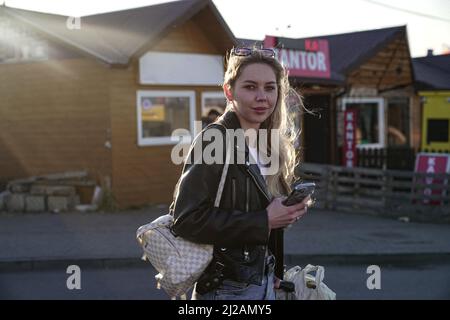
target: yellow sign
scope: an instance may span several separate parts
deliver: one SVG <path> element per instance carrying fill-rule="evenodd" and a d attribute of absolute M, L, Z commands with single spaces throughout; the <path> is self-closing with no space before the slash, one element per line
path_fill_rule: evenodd
<path fill-rule="evenodd" d="M 422 98 L 424 100 L 422 126 L 423 130 L 422 135 L 422 149 L 431 149 L 450 152 L 450 132 L 449 128 L 450 124 L 450 91 L 442 91 L 440 92 L 419 92 L 419 94 Z"/>
<path fill-rule="evenodd" d="M 153 105 L 151 106 L 146 108 L 142 108 L 141 111 L 141 115 L 142 121 L 164 121 L 165 119 L 165 109 L 164 105 Z"/>

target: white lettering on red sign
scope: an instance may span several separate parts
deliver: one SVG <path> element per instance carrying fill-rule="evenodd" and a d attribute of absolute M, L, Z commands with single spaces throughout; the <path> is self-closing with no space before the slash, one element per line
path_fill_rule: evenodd
<path fill-rule="evenodd" d="M 356 164 L 356 156 L 355 133 L 355 119 L 354 112 L 356 111 L 350 110 L 346 110 L 344 117 L 344 138 L 343 155 L 344 159 L 343 162 L 346 167 L 354 167 Z"/>
<path fill-rule="evenodd" d="M 275 49 L 280 60 L 287 69 L 294 70 L 302 70 L 317 71 L 326 72 L 328 71 L 326 62 L 326 58 L 323 52 L 308 52 L 296 50 L 286 49 Z"/>
<path fill-rule="evenodd" d="M 427 166 L 426 173 L 435 173 L 435 167 L 434 169 L 436 162 L 436 158 L 432 157 L 429 157 L 427 161 Z M 432 184 L 433 184 L 433 178 L 427 177 L 425 179 L 425 184 L 429 185 Z M 429 196 L 433 193 L 432 192 L 431 188 L 425 188 L 424 190 L 424 194 L 428 196 Z M 429 203 L 429 199 L 425 199 L 424 202 L 425 203 Z"/>
<path fill-rule="evenodd" d="M 305 39 L 303 48 L 302 46 L 295 48 L 282 48 L 276 37 L 270 36 L 266 36 L 264 40 L 264 47 L 269 48 L 274 48 L 277 58 L 288 70 L 290 77 L 304 77 L 331 78 L 331 66 L 328 40 L 322 39 Z"/>
<path fill-rule="evenodd" d="M 439 154 L 419 153 L 416 160 L 415 172 L 430 174 L 428 175 L 450 173 L 450 155 Z M 423 195 L 430 196 L 438 196 L 440 195 L 445 196 L 446 192 L 446 188 L 444 186 L 448 184 L 448 178 L 437 178 L 434 176 L 428 176 L 417 180 L 422 188 Z M 425 198 L 422 203 L 433 205 L 438 205 L 442 204 L 443 199 L 429 199 Z M 442 188 L 438 187 L 442 185 Z"/>

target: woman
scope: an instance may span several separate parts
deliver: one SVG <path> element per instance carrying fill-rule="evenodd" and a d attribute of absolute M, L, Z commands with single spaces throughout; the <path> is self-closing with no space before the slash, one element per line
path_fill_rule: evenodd
<path fill-rule="evenodd" d="M 283 275 L 283 228 L 293 223 L 306 213 L 308 198 L 302 203 L 287 207 L 282 204 L 283 197 L 287 195 L 294 178 L 295 154 L 294 146 L 295 134 L 286 104 L 288 100 L 289 85 L 286 71 L 276 59 L 274 50 L 268 49 L 234 48 L 230 54 L 224 80 L 223 89 L 228 102 L 225 112 L 216 122 L 204 129 L 194 142 L 176 189 L 174 201 L 171 207 L 175 220 L 173 228 L 174 233 L 193 242 L 214 244 L 214 256 L 213 261 L 196 284 L 193 294 L 193 299 L 241 299 L 270 300 L 275 299 L 274 289 Z M 251 160 L 258 159 L 263 150 L 257 148 L 255 142 L 250 140 L 245 143 L 244 162 L 230 161 L 219 207 L 213 205 L 222 171 L 224 167 L 223 163 L 206 164 L 193 158 L 195 146 L 201 144 L 202 151 L 211 143 L 199 138 L 211 129 L 221 130 L 225 138 L 226 129 L 247 132 L 254 130 L 267 130 L 267 138 L 273 133 L 280 139 L 276 147 L 271 145 L 271 140 L 267 139 L 266 147 L 271 160 L 275 155 L 279 169 L 266 175 L 268 167 Z M 235 155 L 243 150 L 234 141 L 231 145 Z"/>

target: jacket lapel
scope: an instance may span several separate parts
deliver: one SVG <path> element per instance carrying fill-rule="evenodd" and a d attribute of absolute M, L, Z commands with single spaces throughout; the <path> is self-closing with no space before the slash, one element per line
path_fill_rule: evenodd
<path fill-rule="evenodd" d="M 236 159 L 245 159 L 245 163 L 239 162 L 238 166 L 247 172 L 252 176 L 253 180 L 257 186 L 270 202 L 271 197 L 269 192 L 267 186 L 266 182 L 259 169 L 258 165 L 255 163 L 250 163 L 249 158 L 250 157 L 249 150 L 247 144 L 245 144 L 245 150 L 240 150 L 243 149 L 236 145 L 234 149 L 236 153 Z M 241 128 L 239 121 L 236 115 L 233 111 L 228 111 L 219 122 L 221 122 L 226 128 L 231 129 L 236 129 Z"/>
<path fill-rule="evenodd" d="M 254 181 L 267 198 L 270 201 L 271 197 L 267 187 L 267 183 L 262 175 L 258 165 L 256 163 L 256 159 L 252 159 L 252 161 L 250 161 L 251 156 L 249 152 L 248 146 L 246 143 L 245 148 L 245 167 L 248 172 L 253 178 Z"/>

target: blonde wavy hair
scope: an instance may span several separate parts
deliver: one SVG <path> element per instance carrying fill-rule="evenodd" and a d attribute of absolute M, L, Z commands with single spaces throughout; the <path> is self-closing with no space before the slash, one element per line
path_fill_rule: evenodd
<path fill-rule="evenodd" d="M 300 132 L 295 132 L 295 118 L 299 113 L 298 111 L 304 109 L 302 98 L 295 90 L 290 87 L 287 71 L 279 61 L 275 59 L 262 54 L 257 48 L 253 48 L 252 54 L 245 56 L 239 56 L 233 55 L 231 50 L 227 58 L 227 68 L 224 78 L 223 87 L 228 86 L 233 90 L 236 81 L 240 76 L 245 67 L 251 64 L 258 63 L 266 64 L 272 68 L 275 74 L 278 90 L 278 99 L 276 105 L 272 114 L 261 124 L 260 129 L 268 129 L 268 137 L 271 137 L 271 130 L 276 129 L 280 130 L 279 150 L 271 150 L 271 138 L 267 141 L 269 154 L 278 153 L 280 168 L 276 174 L 267 176 L 266 178 L 268 189 L 272 196 L 278 196 L 285 195 L 291 191 L 291 184 L 296 179 L 295 172 L 295 168 L 297 164 L 297 155 L 295 144 Z M 233 105 L 228 102 L 226 111 L 233 109 Z"/>

